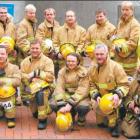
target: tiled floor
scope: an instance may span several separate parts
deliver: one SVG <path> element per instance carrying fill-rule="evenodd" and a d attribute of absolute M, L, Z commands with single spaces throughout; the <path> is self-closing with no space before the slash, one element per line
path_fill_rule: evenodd
<path fill-rule="evenodd" d="M 125 137 L 121 136 L 118 138 L 113 138 L 111 137 L 109 132 L 105 129 L 100 129 L 95 126 L 95 116 L 93 111 L 89 112 L 88 116 L 87 117 L 87 123 L 85 127 L 78 127 L 76 124 L 73 131 L 62 133 L 63 132 L 58 132 L 55 127 L 55 114 L 53 113 L 49 116 L 47 129 L 43 130 L 38 130 L 37 127 L 37 120 L 33 118 L 32 117 L 30 110 L 27 107 L 23 106 L 18 106 L 17 109 L 17 114 L 16 127 L 11 129 L 9 129 L 7 128 L 5 120 L 0 120 L 0 139 L 95 139 L 100 140 L 113 139 L 122 140 L 126 139 Z"/>

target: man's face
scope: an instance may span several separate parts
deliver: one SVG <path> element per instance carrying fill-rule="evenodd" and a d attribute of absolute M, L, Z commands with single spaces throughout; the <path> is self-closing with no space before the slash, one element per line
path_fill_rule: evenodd
<path fill-rule="evenodd" d="M 34 21 L 36 17 L 36 12 L 32 10 L 28 10 L 30 11 L 26 11 L 26 15 L 27 19 L 31 20 L 29 21 Z"/>
<path fill-rule="evenodd" d="M 31 44 L 31 50 L 30 48 L 31 56 L 34 58 L 40 57 L 39 56 L 41 52 L 41 48 L 39 43 L 35 44 Z"/>
<path fill-rule="evenodd" d="M 0 8 L 0 20 L 4 22 L 7 20 L 7 9 L 3 8 Z"/>
<path fill-rule="evenodd" d="M 67 24 L 75 24 L 76 20 L 76 18 L 74 12 L 70 11 L 69 10 L 66 14 L 66 16 L 65 20 Z"/>
<path fill-rule="evenodd" d="M 101 65 L 102 65 L 106 62 L 107 58 L 107 53 L 104 48 L 99 48 L 95 50 L 95 57 L 97 61 L 98 64 Z"/>
<path fill-rule="evenodd" d="M 69 55 L 68 55 L 66 59 L 66 63 L 68 68 L 71 70 L 75 69 L 77 66 L 77 62 L 78 64 L 77 59 L 75 56 Z"/>
<path fill-rule="evenodd" d="M 54 10 L 48 10 L 50 11 L 46 11 L 45 16 L 46 20 L 51 23 L 54 21 L 55 15 L 53 11 Z"/>
<path fill-rule="evenodd" d="M 103 12 L 101 13 L 96 14 L 96 22 L 97 24 L 101 24 L 105 22 L 106 18 L 106 17 Z"/>
<path fill-rule="evenodd" d="M 6 62 L 7 58 L 7 56 L 6 49 L 4 48 L 0 48 L 0 63 L 2 63 L 2 64 Z"/>
<path fill-rule="evenodd" d="M 121 8 L 121 12 L 122 16 L 125 20 L 129 19 L 133 14 L 133 10 L 129 7 L 131 6 L 122 6 Z"/>

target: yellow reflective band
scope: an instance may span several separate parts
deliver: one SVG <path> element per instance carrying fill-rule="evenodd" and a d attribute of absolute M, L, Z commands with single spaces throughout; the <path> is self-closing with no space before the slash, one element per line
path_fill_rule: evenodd
<path fill-rule="evenodd" d="M 137 63 L 135 63 L 127 64 L 118 62 L 125 68 L 133 68 L 137 66 Z"/>
<path fill-rule="evenodd" d="M 101 89 L 107 89 L 108 87 L 108 85 L 104 83 L 96 83 L 100 90 Z"/>
<path fill-rule="evenodd" d="M 42 115 L 46 115 L 46 110 L 41 110 L 43 111 L 38 111 L 38 115 L 41 116 Z"/>

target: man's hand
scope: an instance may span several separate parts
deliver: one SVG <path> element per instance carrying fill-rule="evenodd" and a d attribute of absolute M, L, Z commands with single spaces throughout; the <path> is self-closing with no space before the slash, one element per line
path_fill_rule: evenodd
<path fill-rule="evenodd" d="M 70 111 L 72 107 L 70 104 L 66 104 L 66 106 L 65 106 L 61 108 L 60 108 L 59 112 L 66 113 L 66 112 L 70 112 Z"/>
<path fill-rule="evenodd" d="M 116 94 L 114 94 L 113 97 L 114 106 L 116 109 L 119 105 L 119 102 L 120 100 L 118 95 Z"/>
<path fill-rule="evenodd" d="M 135 115 L 136 114 L 140 114 L 140 110 L 139 107 L 135 107 L 134 110 Z"/>

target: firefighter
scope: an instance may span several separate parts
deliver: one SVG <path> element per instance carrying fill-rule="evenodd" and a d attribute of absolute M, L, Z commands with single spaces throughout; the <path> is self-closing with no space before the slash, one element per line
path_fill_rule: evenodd
<path fill-rule="evenodd" d="M 54 64 L 57 64 L 56 60 L 57 58 L 54 52 L 53 43 L 52 41 L 51 45 L 48 45 L 46 42 L 46 44 L 44 43 L 48 40 L 50 43 L 53 39 L 54 35 L 55 34 L 57 29 L 60 27 L 59 22 L 55 20 L 56 14 L 56 13 L 55 9 L 51 8 L 48 8 L 44 10 L 44 16 L 45 18 L 44 22 L 43 22 L 39 25 L 37 30 L 36 33 L 36 38 L 40 40 L 40 41 L 44 41 L 42 42 L 43 52 L 44 54 L 53 60 Z M 48 46 L 50 48 L 47 48 Z M 45 46 L 47 45 L 47 47 Z M 46 50 L 45 48 L 46 47 Z"/>
<path fill-rule="evenodd" d="M 60 70 L 58 74 L 58 78 L 56 83 L 56 87 L 52 97 L 53 97 L 50 103 L 52 110 L 56 112 L 60 112 L 65 114 L 66 112 L 70 112 L 72 116 L 74 123 L 75 117 L 75 116 L 78 112 L 78 120 L 77 122 L 79 126 L 84 126 L 86 121 L 86 116 L 90 109 L 90 99 L 88 95 L 88 92 L 89 82 L 87 69 L 80 65 L 80 59 L 78 54 L 74 53 L 69 53 L 71 54 L 68 54 L 65 61 L 66 61 L 66 65 Z"/>
<path fill-rule="evenodd" d="M 122 130 L 124 134 L 127 138 L 131 138 L 135 139 L 136 138 L 140 138 L 140 65 L 137 69 L 136 73 L 134 77 L 134 79 L 130 86 L 130 89 L 126 104 L 127 112 L 125 117 L 122 123 Z"/>
<path fill-rule="evenodd" d="M 112 136 L 114 137 L 118 137 L 120 133 L 119 130 L 119 123 L 120 121 L 118 111 L 120 106 L 120 102 L 127 94 L 129 89 L 128 86 L 128 81 L 127 76 L 124 70 L 121 65 L 114 61 L 109 58 L 108 49 L 108 47 L 104 44 L 99 44 L 97 45 L 96 45 L 94 53 L 96 61 L 89 71 L 90 87 L 90 93 L 91 99 L 93 103 L 93 107 L 98 106 L 95 108 L 96 114 L 96 122 L 99 127 L 102 127 L 106 125 L 104 121 L 105 117 L 108 121 L 108 124 L 107 124 L 111 131 Z M 105 113 L 101 112 L 100 108 L 99 110 L 100 99 L 101 99 L 103 95 L 107 94 L 109 93 L 113 93 L 112 101 L 114 105 L 114 111 L 106 115 Z M 106 104 L 106 103 L 107 102 L 103 103 Z M 121 110 L 123 109 L 122 107 Z"/>
<path fill-rule="evenodd" d="M 41 42 L 43 39 L 50 38 L 52 41 L 52 39 L 54 35 L 54 34 L 58 28 L 60 26 L 58 21 L 55 20 L 55 18 L 56 14 L 55 9 L 51 8 L 48 8 L 44 10 L 44 22 L 41 23 L 38 27 L 36 33 L 36 38 L 40 40 Z"/>
<path fill-rule="evenodd" d="M 60 46 L 66 43 L 70 43 L 75 46 L 76 53 L 81 53 L 84 46 L 86 34 L 86 30 L 84 28 L 77 24 L 75 12 L 70 10 L 68 10 L 65 15 L 65 21 L 64 25 L 57 30 L 56 34 L 54 34 L 53 43 L 54 43 L 55 51 L 58 55 L 58 57 L 60 60 L 64 60 L 61 54 L 60 52 L 59 54 L 59 50 Z M 64 64 L 64 61 L 59 61 L 59 66 L 61 69 Z"/>
<path fill-rule="evenodd" d="M 111 23 L 109 21 L 107 18 L 107 15 L 105 10 L 99 9 L 95 12 L 95 17 L 96 23 L 95 23 L 88 28 L 86 36 L 86 44 L 90 44 L 98 40 L 102 41 L 104 43 L 108 46 L 110 47 L 108 48 L 112 47 L 110 45 L 109 37 L 110 33 L 111 33 L 115 30 L 115 26 Z M 110 55 L 112 55 L 111 53 L 110 51 Z"/>
<path fill-rule="evenodd" d="M 15 96 L 16 92 L 16 87 L 20 85 L 21 77 L 19 67 L 15 65 L 10 63 L 8 60 L 8 54 L 7 54 L 5 46 L 1 45 L 0 46 L 0 107 L 1 111 L 3 111 L 5 116 L 7 120 L 7 122 L 8 128 L 12 128 L 15 127 L 16 111 L 15 100 L 16 100 Z"/>
<path fill-rule="evenodd" d="M 114 55 L 114 60 L 121 64 L 125 70 L 125 71 L 128 75 L 133 76 L 136 70 L 138 60 L 138 56 L 136 52 L 136 51 L 138 44 L 138 40 L 140 33 L 140 26 L 139 22 L 135 19 L 134 14 L 134 7 L 132 2 L 130 1 L 123 1 L 121 5 L 121 16 L 119 22 L 115 31 L 114 30 L 114 35 L 113 35 L 111 40 L 117 39 L 119 39 L 117 38 L 126 40 L 126 42 L 122 42 L 122 44 L 120 44 L 112 46 L 114 49 L 115 57 Z M 123 55 L 120 54 L 124 53 L 123 54 Z"/>
<path fill-rule="evenodd" d="M 1 43 L 5 43 L 7 44 L 3 45 L 6 46 L 8 49 L 9 45 L 5 42 L 7 42 L 8 41 L 4 39 L 4 37 L 8 37 L 11 38 L 15 43 L 15 35 L 16 27 L 11 18 L 11 17 L 8 16 L 7 8 L 5 7 L 0 7 L 0 39 L 3 37 L 2 41 L 1 39 L 0 42 Z M 10 51 L 8 55 L 9 59 L 10 62 L 16 64 L 16 62 L 17 60 L 16 61 L 17 56 L 16 58 L 17 53 L 15 49 L 12 49 L 14 50 Z M 15 46 L 13 47 L 15 48 Z"/>
<path fill-rule="evenodd" d="M 53 61 L 44 55 L 43 54 L 41 51 L 41 45 L 39 41 L 37 40 L 33 40 L 30 45 L 30 51 L 31 55 L 24 59 L 21 63 L 21 70 L 23 86 L 23 92 L 22 96 L 23 102 L 27 100 L 31 102 L 30 103 L 29 105 L 33 115 L 33 117 L 38 118 L 39 122 L 38 125 L 38 129 L 45 129 L 47 124 L 47 121 L 48 113 L 50 113 L 49 110 L 48 98 L 51 93 L 53 89 L 52 85 L 54 80 L 54 66 Z"/>
<path fill-rule="evenodd" d="M 30 55 L 30 51 L 29 53 L 30 47 L 30 41 L 34 39 L 35 38 L 36 28 L 37 19 L 36 18 L 36 7 L 34 5 L 30 4 L 28 4 L 27 6 L 26 4 L 25 11 L 25 16 L 23 20 L 19 23 L 17 28 L 16 35 L 17 42 L 16 42 L 18 49 L 18 63 L 20 66 L 20 62 L 26 57 Z"/>

